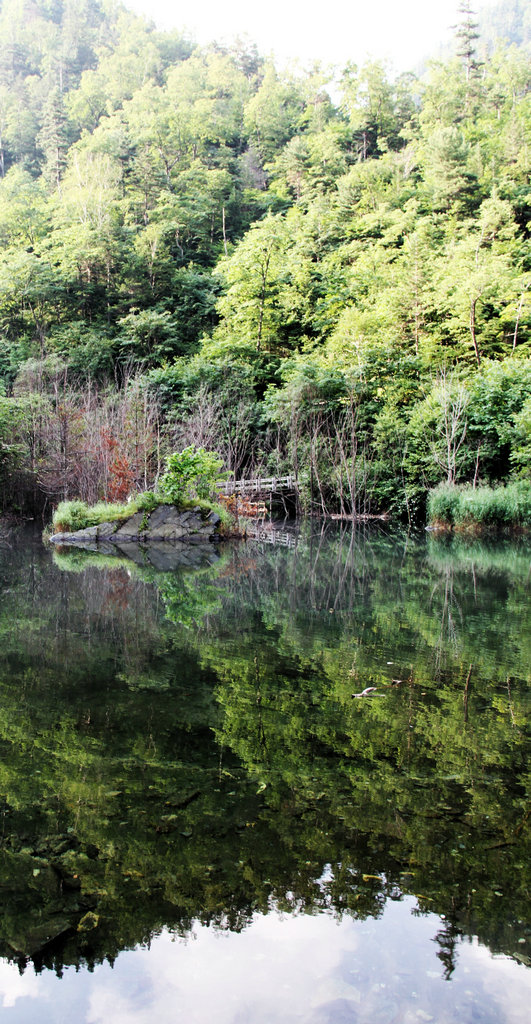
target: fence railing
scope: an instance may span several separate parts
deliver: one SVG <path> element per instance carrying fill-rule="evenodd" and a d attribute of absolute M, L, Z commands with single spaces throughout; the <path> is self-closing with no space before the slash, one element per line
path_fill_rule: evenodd
<path fill-rule="evenodd" d="M 272 493 L 284 490 L 297 490 L 298 482 L 293 475 L 287 475 L 282 477 L 274 476 L 266 478 L 257 478 L 220 481 L 216 486 L 220 493 L 227 495 L 238 494 L 257 494 Z"/>

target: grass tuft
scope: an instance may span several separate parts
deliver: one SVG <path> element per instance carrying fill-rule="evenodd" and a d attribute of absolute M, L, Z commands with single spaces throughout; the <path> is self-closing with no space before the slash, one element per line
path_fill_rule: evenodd
<path fill-rule="evenodd" d="M 506 528 L 528 529 L 531 525 L 531 483 L 527 481 L 514 481 L 508 484 L 495 487 L 482 486 L 474 488 L 470 485 L 452 486 L 443 483 L 428 493 L 428 520 L 430 525 L 455 529 L 459 531 L 476 530 L 496 531 Z"/>

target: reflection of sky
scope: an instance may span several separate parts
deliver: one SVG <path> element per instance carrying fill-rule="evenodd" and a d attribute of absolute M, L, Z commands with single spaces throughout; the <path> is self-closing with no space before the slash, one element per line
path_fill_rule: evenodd
<path fill-rule="evenodd" d="M 326 915 L 293 917 L 259 916 L 243 934 L 221 933 L 202 927 L 186 943 L 165 933 L 153 941 L 151 948 L 122 953 L 113 968 L 103 965 L 93 972 L 67 970 L 61 980 L 50 972 L 36 976 L 28 970 L 21 978 L 13 965 L 0 964 L 0 997 L 3 1001 L 2 1022 L 57 1024 L 72 1020 L 84 1024 L 207 1024 L 274 1024 L 428 1024 L 526 1024 L 531 993 L 531 972 L 510 960 L 492 956 L 475 942 L 460 943 L 457 966 L 451 982 L 445 982 L 433 938 L 442 926 L 437 916 L 412 917 L 413 899 L 388 903 L 380 920 L 340 921 Z"/>

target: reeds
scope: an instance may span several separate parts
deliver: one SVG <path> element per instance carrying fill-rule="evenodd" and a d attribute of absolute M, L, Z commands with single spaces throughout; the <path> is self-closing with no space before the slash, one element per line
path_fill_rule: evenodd
<path fill-rule="evenodd" d="M 496 531 L 506 528 L 516 528 L 525 529 L 531 527 L 531 483 L 527 481 L 515 481 L 496 487 L 440 484 L 428 493 L 428 521 L 430 526 L 462 531 L 478 529 Z"/>

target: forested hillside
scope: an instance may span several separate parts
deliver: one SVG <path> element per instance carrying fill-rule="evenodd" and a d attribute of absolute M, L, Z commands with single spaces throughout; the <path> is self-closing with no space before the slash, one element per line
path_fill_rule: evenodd
<path fill-rule="evenodd" d="M 297 472 L 302 510 L 317 512 L 388 512 L 413 517 L 421 513 L 428 488 L 442 481 L 497 482 L 531 475 L 531 377 L 529 211 L 531 69 L 524 3 L 506 3 L 506 37 L 482 60 L 474 14 L 464 2 L 451 60 L 433 63 L 420 81 L 410 74 L 393 78 L 380 62 L 343 69 L 330 89 L 330 75 L 316 67 L 304 74 L 281 73 L 252 47 L 197 49 L 180 33 L 161 33 L 117 4 L 96 0 L 0 0 L 0 502 L 4 509 L 32 512 L 68 497 L 123 499 L 131 490 L 153 486 L 167 452 L 191 443 L 218 450 L 236 476 L 262 471 Z"/>

